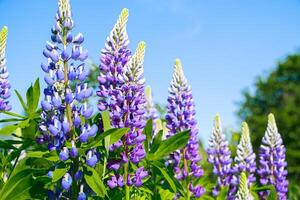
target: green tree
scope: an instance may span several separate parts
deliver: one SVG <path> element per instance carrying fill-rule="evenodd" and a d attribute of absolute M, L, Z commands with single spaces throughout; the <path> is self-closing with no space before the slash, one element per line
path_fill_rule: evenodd
<path fill-rule="evenodd" d="M 251 128 L 253 145 L 257 151 L 261 143 L 262 138 L 266 129 L 268 113 L 273 112 L 278 123 L 278 127 L 283 139 L 283 142 L 287 149 L 286 153 L 288 165 L 289 179 L 291 181 L 300 179 L 300 105 L 300 54 L 294 54 L 288 56 L 282 61 L 279 62 L 274 70 L 265 76 L 259 76 L 255 82 L 255 89 L 252 93 L 248 90 L 243 91 L 243 99 L 239 105 L 239 109 L 237 113 L 241 120 L 247 121 Z"/>

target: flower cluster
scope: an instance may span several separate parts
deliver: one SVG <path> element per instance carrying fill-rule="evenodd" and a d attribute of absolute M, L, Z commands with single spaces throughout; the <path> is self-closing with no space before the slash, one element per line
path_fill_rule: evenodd
<path fill-rule="evenodd" d="M 190 139 L 185 147 L 178 151 L 174 152 L 171 156 L 171 161 L 173 165 L 176 178 L 179 180 L 191 180 L 191 178 L 200 178 L 204 173 L 202 168 L 200 167 L 199 162 L 202 158 L 199 154 L 199 146 L 197 137 L 198 131 L 196 126 L 197 124 L 195 117 L 195 107 L 191 90 L 190 85 L 188 84 L 184 74 L 180 60 L 177 59 L 175 62 L 173 78 L 169 90 L 167 109 L 168 111 L 166 117 L 167 127 L 169 131 L 167 138 L 173 135 L 180 131 L 190 130 Z M 197 197 L 200 197 L 204 192 L 204 188 L 200 185 L 194 187 L 191 181 L 188 186 L 189 190 Z"/>
<path fill-rule="evenodd" d="M 243 122 L 242 127 L 242 132 L 240 141 L 237 147 L 237 154 L 235 158 L 235 164 L 232 168 L 231 172 L 233 176 L 231 177 L 231 181 L 229 193 L 228 192 L 229 199 L 232 199 L 237 190 L 237 186 L 239 182 L 239 177 L 235 175 L 240 173 L 242 172 L 246 172 L 248 176 L 247 180 L 249 187 L 256 179 L 254 174 L 256 170 L 256 156 L 253 150 L 251 142 L 249 128 L 246 122 Z"/>
<path fill-rule="evenodd" d="M 277 193 L 277 198 L 283 200 L 287 199 L 288 184 L 288 180 L 286 179 L 287 173 L 287 169 L 286 171 L 287 164 L 285 160 L 285 152 L 286 150 L 284 146 L 279 132 L 278 131 L 275 120 L 273 114 L 269 114 L 268 119 L 268 124 L 267 129 L 263 138 L 259 153 L 259 166 L 258 173 L 260 177 L 260 184 L 265 185 L 270 184 L 275 186 Z M 262 199 L 267 199 L 268 192 L 261 192 L 260 195 Z"/>
<path fill-rule="evenodd" d="M 145 139 L 145 135 L 143 135 L 142 130 L 145 125 L 145 105 L 146 101 L 144 92 L 145 88 L 145 81 L 143 73 L 143 65 L 145 49 L 145 42 L 140 42 L 133 57 L 128 47 L 129 42 L 126 30 L 126 24 L 128 17 L 128 9 L 123 9 L 119 18 L 106 42 L 105 47 L 102 51 L 100 68 L 100 74 L 98 78 L 99 84 L 99 91 L 96 92 L 99 97 L 98 107 L 100 111 L 108 110 L 110 114 L 112 128 L 120 128 L 127 127 L 131 130 L 121 138 L 122 139 L 110 146 L 110 151 L 113 152 L 122 149 L 117 157 L 108 161 L 108 168 L 115 171 L 116 175 L 113 175 L 107 183 L 112 188 L 118 186 L 122 187 L 125 183 L 129 186 L 133 184 L 137 187 L 141 185 L 140 179 L 145 177 L 139 175 L 139 169 L 133 174 L 129 174 L 128 163 L 131 162 L 135 164 L 139 163 L 141 159 L 145 157 L 145 151 L 142 143 Z M 123 169 L 125 180 L 119 174 Z"/>
<path fill-rule="evenodd" d="M 8 30 L 6 26 L 4 26 L 1 31 L 0 34 L 0 111 L 7 111 L 11 110 L 11 105 L 9 105 L 9 103 L 7 99 L 10 97 L 10 92 L 9 90 L 11 86 L 8 80 L 8 75 L 9 75 L 6 68 L 6 60 L 5 56 L 6 44 Z"/>
<path fill-rule="evenodd" d="M 232 160 L 231 157 L 231 153 L 229 149 L 228 143 L 225 138 L 225 136 L 222 131 L 220 119 L 219 115 L 216 115 L 214 123 L 214 127 L 211 136 L 209 140 L 209 147 L 207 151 L 208 157 L 208 162 L 212 164 L 213 166 L 213 172 L 218 178 L 217 185 L 213 190 L 212 195 L 217 196 L 221 187 L 229 185 L 231 174 L 231 164 Z"/>
<path fill-rule="evenodd" d="M 93 115 L 93 108 L 88 105 L 87 99 L 91 96 L 93 91 L 85 82 L 89 74 L 89 70 L 85 66 L 83 62 L 88 57 L 87 50 L 83 49 L 82 45 L 84 38 L 82 34 L 72 35 L 71 31 L 74 26 L 71 14 L 69 0 L 59 0 L 59 8 L 56 17 L 56 23 L 52 29 L 51 43 L 48 41 L 42 54 L 47 58 L 47 62 L 41 64 L 41 68 L 46 74 L 44 79 L 47 85 L 43 92 L 45 97 L 41 104 L 42 108 L 41 121 L 39 128 L 42 134 L 36 139 L 39 144 L 47 143 L 49 151 L 55 151 L 59 152 L 59 157 L 62 162 L 66 161 L 70 159 L 75 164 L 71 167 L 70 171 L 66 173 L 62 179 L 61 184 L 63 190 L 67 192 L 70 188 L 74 179 L 81 185 L 82 172 L 80 166 L 80 162 L 85 162 L 89 167 L 94 167 L 98 161 L 99 156 L 93 148 L 86 152 L 85 155 L 80 155 L 77 148 L 83 143 L 87 143 L 89 138 L 94 137 L 99 129 L 96 125 L 90 125 L 87 120 Z M 83 189 L 78 195 L 83 196 Z"/>
<path fill-rule="evenodd" d="M 242 172 L 240 176 L 240 181 L 238 190 L 235 197 L 235 200 L 254 200 L 254 199 L 249 190 L 247 182 L 247 176 L 245 172 Z"/>

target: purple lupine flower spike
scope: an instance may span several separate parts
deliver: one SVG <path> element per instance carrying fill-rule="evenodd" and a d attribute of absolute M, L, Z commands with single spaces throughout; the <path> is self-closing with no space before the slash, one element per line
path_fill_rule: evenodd
<path fill-rule="evenodd" d="M 61 181 L 61 185 L 64 190 L 68 190 L 72 184 L 72 180 L 78 181 L 82 182 L 82 173 L 80 170 L 84 161 L 91 167 L 95 167 L 98 161 L 98 157 L 94 153 L 95 149 L 91 149 L 84 155 L 80 154 L 78 147 L 80 148 L 82 144 L 90 141 L 90 139 L 96 136 L 98 129 L 96 125 L 89 124 L 88 120 L 93 113 L 93 108 L 88 103 L 88 99 L 92 94 L 92 89 L 88 87 L 86 82 L 89 72 L 84 63 L 87 57 L 87 51 L 82 47 L 83 35 L 80 33 L 73 37 L 72 32 L 74 25 L 72 18 L 69 0 L 59 0 L 58 5 L 58 11 L 56 15 L 56 22 L 51 31 L 52 32 L 51 41 L 47 41 L 43 54 L 46 58 L 46 62 L 41 65 L 42 70 L 46 73 L 45 77 L 45 81 L 47 85 L 44 91 L 44 99 L 41 103 L 42 108 L 41 121 L 39 128 L 42 135 L 38 137 L 39 144 L 45 143 L 48 147 L 49 151 L 57 151 L 61 162 L 69 161 L 68 165 L 71 165 L 69 170 Z M 82 198 L 85 193 L 83 192 L 79 194 Z"/>
<path fill-rule="evenodd" d="M 171 156 L 171 161 L 173 165 L 176 178 L 180 180 L 190 180 L 193 178 L 200 178 L 204 173 L 202 168 L 200 167 L 199 162 L 202 159 L 199 153 L 199 145 L 197 137 L 198 131 L 197 126 L 196 128 L 197 123 L 195 117 L 195 107 L 192 94 L 190 85 L 188 84 L 186 79 L 184 75 L 181 63 L 178 58 L 175 63 L 173 78 L 169 89 L 168 104 L 167 106 L 168 112 L 166 116 L 167 127 L 169 130 L 167 137 L 169 137 L 177 133 L 178 131 L 191 130 L 190 135 L 190 139 L 187 145 L 182 149 L 173 153 Z M 201 196 L 205 191 L 201 185 L 195 186 L 194 187 L 190 181 L 191 186 L 188 186 L 190 191 L 197 197 Z"/>
<path fill-rule="evenodd" d="M 6 63 L 5 53 L 6 49 L 6 45 L 8 30 L 6 26 L 4 26 L 1 31 L 0 34 L 0 111 L 7 111 L 11 110 L 11 105 L 9 105 L 8 99 L 10 96 L 10 92 L 9 90 L 11 86 L 8 80 L 9 73 L 7 72 Z"/>
<path fill-rule="evenodd" d="M 145 46 L 144 42 L 139 43 L 138 47 L 134 55 L 131 58 L 131 53 L 128 47 L 129 42 L 126 30 L 126 23 L 128 19 L 128 9 L 123 9 L 119 18 L 108 38 L 101 55 L 100 74 L 98 78 L 99 84 L 99 90 L 97 94 L 99 97 L 98 109 L 101 111 L 108 110 L 110 114 L 112 128 L 121 128 L 126 127 L 130 128 L 130 132 L 127 134 L 119 141 L 110 146 L 110 151 L 121 148 L 120 159 L 116 160 L 116 159 L 108 161 L 108 168 L 116 172 L 107 183 L 112 188 L 119 186 L 120 188 L 124 184 L 118 184 L 117 178 L 119 176 L 117 171 L 128 165 L 129 161 L 135 164 L 139 163 L 140 160 L 145 157 L 145 152 L 142 143 L 145 138 L 141 130 L 145 125 L 145 95 L 144 97 L 145 82 L 143 74 L 143 65 Z M 131 180 L 121 180 L 118 178 L 119 182 L 134 184 Z"/>
<path fill-rule="evenodd" d="M 260 177 L 260 183 L 263 185 L 271 184 L 276 188 L 277 194 L 278 199 L 285 200 L 287 199 L 288 186 L 287 173 L 287 169 L 286 171 L 287 164 L 285 160 L 285 153 L 286 149 L 285 148 L 280 134 L 278 131 L 274 116 L 273 114 L 269 114 L 268 119 L 268 124 L 267 129 L 263 138 L 259 153 L 259 167 L 257 171 Z M 262 199 L 267 199 L 268 195 L 268 191 L 259 193 Z"/>
<path fill-rule="evenodd" d="M 223 186 L 225 186 L 229 185 L 232 159 L 231 158 L 231 153 L 229 149 L 228 143 L 225 138 L 225 136 L 222 131 L 220 118 L 219 115 L 215 115 L 214 127 L 211 136 L 209 140 L 209 147 L 207 151 L 208 155 L 208 162 L 212 164 L 213 166 L 213 172 L 218 178 L 218 184 L 213 190 L 212 195 L 217 196 L 220 190 Z"/>
<path fill-rule="evenodd" d="M 230 186 L 228 194 L 228 199 L 234 199 L 234 197 L 237 191 L 237 186 L 239 182 L 239 177 L 236 175 L 242 173 L 240 172 L 245 172 L 248 176 L 247 180 L 248 186 L 251 186 L 254 181 L 255 183 L 256 177 L 255 179 L 256 163 L 256 156 L 253 150 L 250 137 L 250 133 L 249 128 L 246 122 L 243 122 L 242 127 L 242 132 L 241 136 L 240 141 L 237 147 L 237 154 L 234 160 L 235 163 L 231 170 L 232 177 L 231 178 L 230 183 L 231 181 Z"/>
<path fill-rule="evenodd" d="M 117 114 L 120 109 L 118 105 L 122 103 L 125 100 L 121 92 L 121 88 L 124 83 L 123 75 L 125 71 L 125 67 L 130 59 L 131 53 L 128 47 L 129 43 L 126 28 L 126 23 L 128 19 L 128 9 L 123 9 L 119 18 L 112 31 L 111 31 L 104 48 L 101 52 L 100 64 L 99 66 L 100 74 L 98 78 L 99 84 L 99 91 L 96 92 L 99 97 L 98 110 L 103 111 L 109 108 L 111 111 L 110 113 L 112 121 L 111 123 L 115 128 L 122 125 L 119 120 Z M 114 110 L 110 109 L 114 108 Z"/>

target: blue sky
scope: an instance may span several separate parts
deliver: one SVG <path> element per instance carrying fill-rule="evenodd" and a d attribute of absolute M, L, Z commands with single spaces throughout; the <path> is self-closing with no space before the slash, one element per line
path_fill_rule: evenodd
<path fill-rule="evenodd" d="M 241 101 L 241 90 L 252 85 L 256 76 L 272 70 L 278 60 L 283 58 L 289 53 L 295 52 L 300 47 L 300 0 L 294 0 L 285 1 L 279 0 L 245 0 L 241 1 L 227 0 L 204 1 L 180 0 L 116 0 L 112 1 L 86 0 L 71 0 L 73 15 L 76 26 L 75 32 L 82 32 L 85 37 L 85 47 L 89 50 L 90 58 L 98 64 L 101 49 L 122 8 L 126 7 L 131 11 L 127 28 L 133 50 L 139 41 L 144 40 L 147 44 L 145 63 L 145 73 L 147 84 L 151 85 L 156 102 L 165 103 L 169 84 L 171 80 L 174 62 L 174 58 L 180 58 L 183 64 L 186 75 L 192 88 L 196 104 L 200 137 L 206 140 L 210 134 L 214 115 L 219 112 L 225 128 L 235 128 L 239 127 L 237 118 L 234 113 L 237 108 L 235 102 Z M 12 87 L 24 94 L 25 90 L 36 77 L 43 77 L 43 73 L 39 64 L 44 60 L 42 53 L 45 43 L 50 37 L 50 29 L 54 23 L 54 18 L 58 3 L 54 0 L 28 0 L 24 1 L 12 0 L 0 0 L 0 26 L 7 25 L 9 30 L 7 53 L 8 66 Z M 20 107 L 14 94 L 11 99 L 15 111 L 20 111 Z"/>

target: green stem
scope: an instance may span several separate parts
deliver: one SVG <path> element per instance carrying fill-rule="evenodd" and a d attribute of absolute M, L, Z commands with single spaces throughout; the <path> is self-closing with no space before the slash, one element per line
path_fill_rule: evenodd
<path fill-rule="evenodd" d="M 77 181 L 75 181 L 75 173 L 78 171 L 79 167 L 79 158 L 74 158 L 73 161 L 73 169 L 71 173 L 73 180 L 71 188 L 72 192 L 72 199 L 77 199 L 79 190 Z M 71 139 L 72 137 L 75 142 L 76 137 L 74 127 L 73 128 L 72 112 L 70 104 L 66 104 L 66 113 L 65 113 L 70 127 Z M 64 71 L 64 77 L 65 95 L 67 94 L 68 82 L 69 82 L 68 77 L 68 61 L 63 61 Z M 67 43 L 66 39 L 67 37 L 67 32 L 64 28 L 63 33 L 63 44 L 65 50 Z"/>
<path fill-rule="evenodd" d="M 187 172 L 186 183 L 186 200 L 190 200 L 190 196 L 191 194 L 190 195 L 189 184 L 189 177 L 188 164 L 186 159 L 185 158 L 185 154 L 186 148 L 184 148 L 183 151 L 184 167 L 185 171 Z"/>
<path fill-rule="evenodd" d="M 128 170 L 128 162 L 126 162 L 126 164 L 124 166 L 124 176 L 123 180 L 124 178 L 125 190 L 125 200 L 130 200 L 130 186 L 127 185 Z"/>

